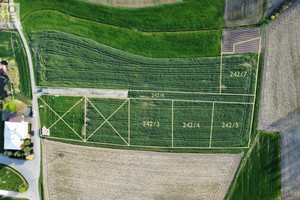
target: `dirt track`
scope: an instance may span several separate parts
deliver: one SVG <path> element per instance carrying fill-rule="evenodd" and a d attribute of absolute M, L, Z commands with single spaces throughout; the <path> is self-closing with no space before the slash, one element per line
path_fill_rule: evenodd
<path fill-rule="evenodd" d="M 46 199 L 54 200 L 59 199 L 87 199 L 91 200 L 118 199 L 144 200 L 159 199 L 186 199 L 208 199 L 223 199 L 225 195 L 239 163 L 242 154 L 192 154 L 164 153 L 137 151 L 107 149 L 78 146 L 43 140 L 43 168 Z M 64 153 L 63 158 L 58 155 L 60 152 Z"/>
<path fill-rule="evenodd" d="M 85 1 L 94 2 L 92 3 L 97 3 L 109 6 L 119 7 L 138 8 L 144 7 L 155 6 L 160 5 L 173 3 L 182 2 L 182 0 L 83 0 Z"/>
<path fill-rule="evenodd" d="M 281 131 L 281 147 L 282 193 L 282 199 L 300 199 L 300 155 L 299 151 L 300 147 L 300 0 L 297 0 L 297 2 L 266 28 L 266 42 L 265 62 L 263 79 L 261 103 L 259 122 L 259 129 L 263 129 L 269 131 Z"/>

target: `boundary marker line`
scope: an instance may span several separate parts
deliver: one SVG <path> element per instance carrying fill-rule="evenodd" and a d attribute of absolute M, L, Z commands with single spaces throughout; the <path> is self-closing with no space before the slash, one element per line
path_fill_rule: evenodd
<path fill-rule="evenodd" d="M 172 100 L 172 127 L 171 131 L 172 145 L 172 149 L 174 146 L 174 124 L 173 126 L 174 122 L 174 100 Z"/>
<path fill-rule="evenodd" d="M 103 121 L 101 125 L 96 128 L 96 130 L 85 140 L 89 140 L 102 126 L 106 123 L 110 126 L 121 139 L 128 145 L 130 145 L 126 141 L 114 127 L 112 126 L 108 120 L 117 112 L 126 104 L 124 103 L 127 103 L 129 99 L 128 99 L 120 106 L 107 118 L 103 116 L 103 115 L 94 105 L 89 99 L 87 99 L 88 101 L 92 106 L 100 115 L 105 121 L 104 122 Z"/>
<path fill-rule="evenodd" d="M 131 121 L 130 123 L 131 116 L 130 109 L 130 98 L 128 101 L 128 145 L 130 145 L 130 125 Z"/>
<path fill-rule="evenodd" d="M 263 38 L 259 37 L 259 48 L 258 59 L 257 64 L 256 75 L 255 88 L 254 95 L 255 93 L 254 99 L 252 111 L 252 113 L 250 125 L 249 139 L 248 142 L 248 148 L 250 148 L 251 138 L 253 122 L 254 118 L 254 114 L 256 99 L 258 77 L 258 73 L 260 60 L 260 57 L 262 45 L 261 42 L 262 44 L 262 39 Z"/>
<path fill-rule="evenodd" d="M 214 114 L 214 110 L 215 102 L 213 102 L 212 109 L 212 114 L 211 123 L 210 138 L 209 148 L 213 147 L 212 146 L 212 136 L 213 128 Z"/>
<path fill-rule="evenodd" d="M 210 147 L 212 148 L 206 147 L 175 147 L 159 146 L 150 146 L 134 145 L 130 145 L 130 147 L 135 147 L 150 148 L 154 148 L 171 149 L 221 149 L 219 150 L 226 149 L 248 149 L 248 147 Z M 65 138 L 61 138 L 57 137 L 47 136 L 47 138 L 59 139 L 60 140 L 73 141 L 77 142 L 90 143 L 106 145 L 115 146 L 119 146 L 128 147 L 128 145 L 117 144 L 109 143 L 105 143 L 89 141 L 84 142 L 79 140 Z"/>
<path fill-rule="evenodd" d="M 191 92 L 175 91 L 167 91 L 145 90 L 131 90 L 129 91 L 138 92 L 143 92 L 160 93 L 170 93 L 187 94 L 195 94 L 212 95 L 219 95 L 221 94 L 217 92 L 215 93 L 196 92 Z M 228 93 L 222 93 L 222 95 L 226 95 L 231 96 L 229 95 L 236 96 L 254 96 L 254 94 L 244 94 Z"/>
<path fill-rule="evenodd" d="M 80 135 L 66 122 L 65 121 L 65 120 L 61 118 L 61 122 L 62 121 L 77 135 L 81 140 L 83 140 L 81 136 L 80 138 Z M 38 97 L 52 112 L 60 118 L 60 116 L 47 104 L 44 100 L 39 97 Z"/>
<path fill-rule="evenodd" d="M 68 110 L 60 117 L 59 118 L 59 119 L 52 124 L 48 129 L 50 129 L 57 123 L 67 114 L 75 107 L 84 99 L 84 97 L 77 102 Z"/>

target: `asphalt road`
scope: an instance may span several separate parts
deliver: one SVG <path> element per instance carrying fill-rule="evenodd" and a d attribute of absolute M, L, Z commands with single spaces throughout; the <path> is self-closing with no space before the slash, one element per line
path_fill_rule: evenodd
<path fill-rule="evenodd" d="M 29 189 L 25 193 L 21 194 L 15 192 L 11 192 L 8 196 L 15 197 L 22 197 L 27 198 L 31 200 L 40 200 L 39 193 L 39 182 L 40 170 L 41 156 L 40 147 L 39 126 L 37 97 L 35 94 L 36 89 L 35 86 L 34 72 L 33 68 L 32 59 L 29 47 L 27 42 L 24 36 L 20 22 L 16 20 L 16 16 L 11 16 L 14 20 L 17 30 L 21 38 L 26 53 L 29 66 L 31 83 L 32 93 L 32 109 L 36 111 L 36 116 L 32 118 L 27 119 L 32 125 L 32 130 L 34 131 L 34 135 L 31 139 L 34 145 L 33 147 L 35 158 L 34 156 L 34 160 L 26 160 L 12 159 L 7 157 L 0 153 L 0 162 L 5 164 L 15 169 L 21 173 L 25 178 L 29 184 Z M 13 0 L 10 0 L 8 3 L 13 4 Z"/>

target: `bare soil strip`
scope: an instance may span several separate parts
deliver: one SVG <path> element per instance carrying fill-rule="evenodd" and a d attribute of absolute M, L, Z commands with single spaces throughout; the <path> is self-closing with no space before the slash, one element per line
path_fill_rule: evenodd
<path fill-rule="evenodd" d="M 116 7 L 122 7 L 133 8 L 137 8 L 153 6 L 161 5 L 165 4 L 169 4 L 173 3 L 182 2 L 182 0 L 83 0 L 85 1 L 102 4 L 104 5 Z"/>
<path fill-rule="evenodd" d="M 261 36 L 261 32 L 260 28 L 247 28 L 245 29 L 240 29 L 226 30 L 223 32 L 222 41 L 222 52 L 224 53 L 229 52 L 233 52 L 234 50 L 234 44 L 236 44 L 235 47 L 235 52 L 233 53 L 251 53 L 249 52 L 258 53 L 259 51 L 259 44 L 260 42 L 258 38 Z M 245 41 L 249 41 L 250 42 L 245 42 Z"/>
<path fill-rule="evenodd" d="M 102 89 L 82 88 L 57 88 L 50 87 L 46 88 L 43 88 L 44 92 L 48 91 L 51 95 L 55 95 L 72 96 L 86 96 L 90 97 L 115 98 L 127 98 L 128 96 L 128 90 L 118 90 L 106 89 Z"/>
<path fill-rule="evenodd" d="M 263 129 L 267 131 L 281 131 L 281 157 L 282 199 L 300 199 L 300 153 L 299 155 L 300 144 L 300 70 L 300 1 L 298 0 L 294 4 L 277 19 L 266 28 L 266 39 L 265 64 L 264 69 L 261 102 L 259 121 L 259 129 Z"/>
<path fill-rule="evenodd" d="M 56 200 L 57 199 L 88 199 L 92 200 L 101 199 L 130 199 L 134 200 L 167 199 L 223 199 L 230 185 L 241 158 L 242 154 L 211 154 L 171 153 L 148 152 L 142 151 L 121 150 L 85 147 L 44 140 L 43 141 L 43 168 L 46 199 Z M 63 157 L 58 155 L 63 152 Z"/>

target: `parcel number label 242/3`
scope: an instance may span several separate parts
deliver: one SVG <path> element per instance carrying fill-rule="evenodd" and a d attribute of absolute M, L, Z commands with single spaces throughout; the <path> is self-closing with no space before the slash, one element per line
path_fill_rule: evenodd
<path fill-rule="evenodd" d="M 143 121 L 143 127 L 160 127 L 160 122 L 158 121 Z"/>
<path fill-rule="evenodd" d="M 222 122 L 222 128 L 239 128 L 239 126 L 240 126 L 238 122 Z"/>

